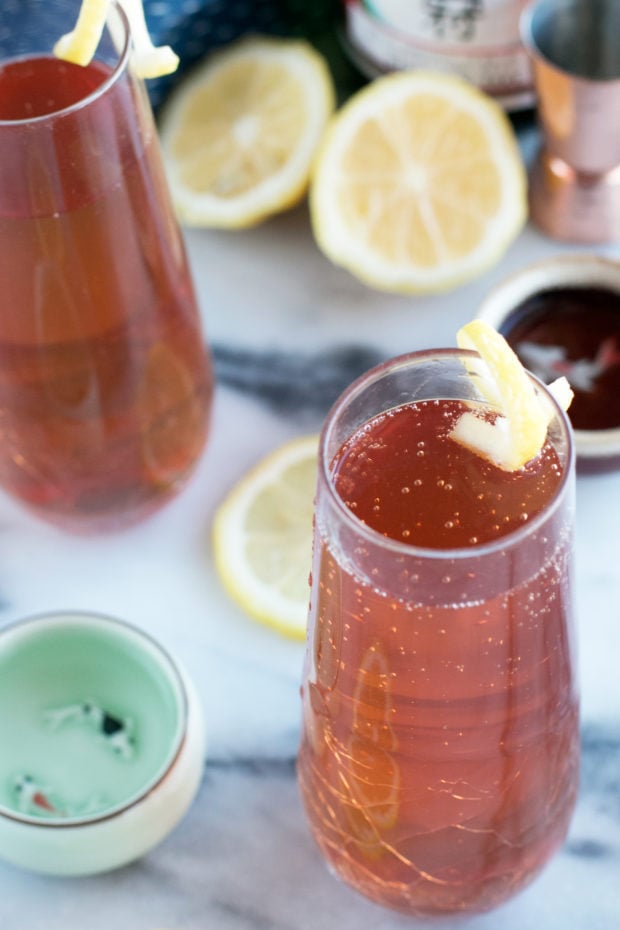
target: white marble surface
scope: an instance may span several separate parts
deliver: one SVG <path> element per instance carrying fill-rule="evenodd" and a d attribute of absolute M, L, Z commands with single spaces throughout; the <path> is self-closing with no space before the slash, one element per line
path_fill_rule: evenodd
<path fill-rule="evenodd" d="M 183 662 L 197 685 L 207 715 L 209 750 L 202 791 L 188 816 L 166 841 L 138 864 L 108 875 L 79 880 L 42 878 L 0 863 L 0 930 L 267 930 L 379 929 L 389 930 L 426 925 L 374 907 L 337 882 L 323 866 L 306 829 L 295 784 L 294 761 L 299 733 L 299 686 L 303 647 L 251 622 L 223 593 L 213 567 L 209 530 L 214 510 L 225 491 L 254 461 L 284 439 L 319 428 L 330 396 L 358 372 L 354 365 L 417 348 L 453 344 L 456 328 L 472 317 L 481 298 L 495 282 L 531 261 L 564 250 L 529 227 L 490 274 L 455 292 L 435 298 L 397 297 L 373 292 L 327 262 L 313 242 L 305 205 L 256 229 L 234 234 L 200 231 L 186 233 L 209 340 L 214 345 L 219 376 L 210 443 L 190 484 L 167 508 L 135 529 L 94 539 L 74 538 L 34 519 L 8 498 L 0 497 L 0 624 L 43 611 L 72 607 L 108 613 L 133 622 L 154 634 Z M 584 738 L 584 776 L 578 807 L 565 847 L 531 888 L 496 912 L 461 922 L 469 930 L 616 930 L 620 925 L 620 656 L 618 536 L 620 474 L 579 478 L 577 586 Z M 354 345 L 358 354 L 337 353 Z"/>

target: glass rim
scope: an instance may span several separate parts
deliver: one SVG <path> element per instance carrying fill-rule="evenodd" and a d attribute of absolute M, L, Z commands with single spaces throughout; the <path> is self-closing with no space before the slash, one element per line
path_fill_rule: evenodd
<path fill-rule="evenodd" d="M 111 6 L 119 17 L 124 29 L 123 47 L 118 52 L 118 61 L 104 81 L 92 91 L 72 104 L 42 115 L 17 119 L 0 119 L 0 128 L 12 127 L 21 128 L 31 125 L 40 125 L 71 114 L 85 108 L 105 94 L 109 88 L 116 84 L 122 75 L 127 69 L 130 55 L 131 39 L 131 32 L 128 17 L 121 3 L 117 0 L 111 0 Z M 20 61 L 35 57 L 27 53 L 11 58 L 0 59 L 0 67 L 7 63 Z M 41 57 L 43 53 L 37 53 L 36 57 Z M 53 58 L 53 52 L 51 48 L 49 53 Z"/>
<path fill-rule="evenodd" d="M 535 385 L 551 402 L 566 439 L 566 461 L 562 471 L 562 476 L 553 496 L 536 516 L 523 525 L 491 541 L 465 546 L 450 548 L 436 548 L 404 542 L 385 536 L 362 521 L 350 510 L 336 490 L 333 479 L 333 474 L 327 452 L 328 443 L 340 415 L 362 391 L 389 373 L 409 367 L 414 363 L 426 359 L 446 357 L 479 357 L 475 351 L 455 348 L 440 348 L 419 350 L 393 357 L 368 370 L 352 382 L 342 393 L 329 410 L 320 434 L 318 461 L 318 473 L 329 498 L 329 502 L 346 525 L 369 544 L 402 557 L 441 561 L 446 560 L 463 560 L 481 557 L 516 546 L 544 524 L 559 506 L 567 487 L 569 477 L 575 471 L 575 450 L 572 427 L 566 413 L 559 405 L 544 383 L 529 371 L 528 375 Z M 378 414 L 371 414 L 366 423 Z"/>

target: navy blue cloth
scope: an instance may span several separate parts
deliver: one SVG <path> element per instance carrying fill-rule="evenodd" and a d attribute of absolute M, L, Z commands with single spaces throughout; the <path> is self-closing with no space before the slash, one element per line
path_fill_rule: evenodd
<path fill-rule="evenodd" d="M 333 23 L 338 0 L 144 0 L 145 17 L 154 44 L 170 45 L 181 58 L 180 70 L 174 75 L 149 81 L 147 86 L 154 108 L 160 104 L 175 81 L 187 70 L 210 51 L 227 44 L 243 35 L 254 33 L 277 35 L 303 35 L 310 38 L 328 29 Z M 62 0 L 51 9 L 48 0 L 0 0 L 0 58 L 11 57 L 31 51 L 33 37 L 39 43 L 41 50 L 52 47 L 58 37 L 73 28 L 79 7 L 79 0 Z"/>

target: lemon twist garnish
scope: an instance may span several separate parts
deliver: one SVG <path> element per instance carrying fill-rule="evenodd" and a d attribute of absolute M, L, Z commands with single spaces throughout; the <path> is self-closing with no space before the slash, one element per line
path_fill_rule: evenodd
<path fill-rule="evenodd" d="M 142 0 L 122 0 L 122 4 L 129 21 L 133 45 L 132 66 L 136 74 L 143 79 L 156 78 L 175 72 L 179 64 L 179 58 L 170 46 L 154 46 L 150 38 L 146 24 Z"/>
<path fill-rule="evenodd" d="M 498 410 L 499 416 L 492 422 L 472 412 L 463 413 L 451 433 L 452 438 L 493 462 L 505 471 L 516 471 L 537 456 L 545 443 L 548 425 L 553 415 L 552 405 L 537 389 L 515 353 L 504 338 L 491 326 L 483 320 L 473 320 L 457 332 L 457 343 L 460 348 L 476 351 L 480 358 L 468 361 L 469 374 L 475 379 L 480 391 L 489 403 Z M 562 408 L 567 409 L 572 399 L 573 393 L 566 379 L 561 377 L 547 387 Z"/>
<path fill-rule="evenodd" d="M 74 29 L 60 38 L 56 43 L 53 50 L 56 57 L 83 66 L 88 65 L 94 56 L 102 34 L 110 4 L 110 0 L 83 0 Z"/>
<path fill-rule="evenodd" d="M 134 72 L 141 78 L 151 78 L 160 77 L 175 71 L 179 63 L 179 58 L 169 46 L 155 47 L 151 41 L 148 32 L 141 0 L 122 0 L 122 6 L 128 18 L 133 46 L 131 61 Z M 74 29 L 60 38 L 54 46 L 54 54 L 59 58 L 83 66 L 89 65 L 94 56 L 101 37 L 108 13 L 111 0 L 83 0 Z"/>

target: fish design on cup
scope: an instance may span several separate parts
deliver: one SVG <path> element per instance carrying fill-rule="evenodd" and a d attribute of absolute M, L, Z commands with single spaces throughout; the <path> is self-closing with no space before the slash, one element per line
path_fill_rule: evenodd
<path fill-rule="evenodd" d="M 89 726 L 104 740 L 107 747 L 118 756 L 126 761 L 130 761 L 134 758 L 136 745 L 135 741 L 133 720 L 129 717 L 119 717 L 109 712 L 95 701 L 87 700 L 49 710 L 45 714 L 45 720 L 54 730 L 72 723 Z"/>
<path fill-rule="evenodd" d="M 13 790 L 16 798 L 18 810 L 22 813 L 55 816 L 66 816 L 65 811 L 56 806 L 51 799 L 51 790 L 36 781 L 34 777 L 28 774 L 19 774 L 14 777 Z"/>

